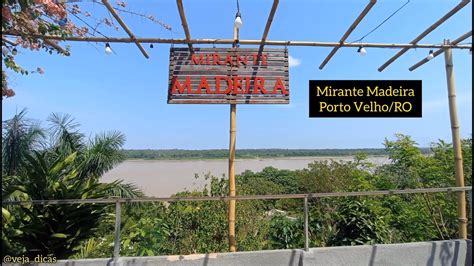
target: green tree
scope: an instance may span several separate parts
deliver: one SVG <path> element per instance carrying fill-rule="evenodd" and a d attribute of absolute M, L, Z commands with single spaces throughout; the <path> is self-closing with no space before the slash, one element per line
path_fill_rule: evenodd
<path fill-rule="evenodd" d="M 2 191 L 2 200 L 7 201 L 16 199 L 29 200 L 77 199 L 102 198 L 114 196 L 131 198 L 143 195 L 135 186 L 118 181 L 106 184 L 100 182 L 100 176 L 123 159 L 120 149 L 124 141 L 123 135 L 117 132 L 98 135 L 90 141 L 86 141 L 83 135 L 77 131 L 78 125 L 68 116 L 52 115 L 49 120 L 51 127 L 43 134 L 37 133 L 36 138 L 29 137 L 33 131 L 25 121 L 25 111 L 4 123 L 3 141 L 6 145 L 2 147 L 3 163 L 11 167 L 3 174 Z M 2 212 L 11 214 L 3 225 L 2 248 L 4 254 L 16 255 L 29 254 L 55 255 L 59 258 L 66 258 L 75 252 L 76 248 L 94 232 L 108 211 L 105 205 L 91 204 L 60 204 L 58 205 L 37 205 L 7 206 Z M 44 130 L 34 124 L 34 130 L 40 132 Z M 47 135 L 52 139 L 39 138 Z M 42 143 L 42 145 L 32 145 L 36 143 Z M 16 175 L 7 175 L 12 172 Z"/>

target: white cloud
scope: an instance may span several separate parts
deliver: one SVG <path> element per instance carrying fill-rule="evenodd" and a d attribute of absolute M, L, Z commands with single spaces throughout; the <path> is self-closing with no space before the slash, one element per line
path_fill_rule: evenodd
<path fill-rule="evenodd" d="M 295 67 L 300 65 L 301 63 L 301 59 L 296 58 L 291 56 L 290 54 L 289 57 L 289 67 Z"/>

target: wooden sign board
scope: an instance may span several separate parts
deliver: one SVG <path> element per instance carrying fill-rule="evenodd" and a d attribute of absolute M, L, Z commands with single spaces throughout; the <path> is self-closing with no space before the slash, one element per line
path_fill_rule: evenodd
<path fill-rule="evenodd" d="M 177 104 L 289 104 L 289 86 L 288 53 L 287 49 L 264 49 L 260 54 L 258 48 L 193 48 L 194 54 L 187 48 L 170 48 L 168 103 Z"/>

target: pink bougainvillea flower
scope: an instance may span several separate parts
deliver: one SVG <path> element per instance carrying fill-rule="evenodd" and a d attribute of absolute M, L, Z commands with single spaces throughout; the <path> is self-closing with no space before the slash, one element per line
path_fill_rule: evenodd
<path fill-rule="evenodd" d="M 13 20 L 12 19 L 12 15 L 11 11 L 9 7 L 2 7 L 2 19 L 9 21 Z"/>

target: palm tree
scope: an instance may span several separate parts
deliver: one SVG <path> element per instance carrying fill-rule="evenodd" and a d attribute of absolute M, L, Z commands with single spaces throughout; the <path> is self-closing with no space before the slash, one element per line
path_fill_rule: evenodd
<path fill-rule="evenodd" d="M 116 131 L 97 135 L 89 140 L 78 130 L 79 125 L 68 115 L 52 114 L 48 120 L 50 127 L 45 130 L 24 117 L 27 112 L 23 110 L 11 119 L 4 122 L 2 154 L 2 166 L 7 169 L 2 172 L 2 200 L 70 199 L 103 198 L 114 196 L 130 198 L 143 196 L 143 193 L 132 184 L 124 183 L 120 180 L 110 183 L 100 183 L 100 176 L 125 159 L 120 149 L 125 141 L 124 135 Z M 109 210 L 106 205 L 94 204 L 76 204 L 74 205 L 36 205 L 10 206 L 6 209 L 2 208 L 2 249 L 5 254 L 30 254 L 53 255 L 59 258 L 68 258 L 81 243 L 94 235 L 95 230 Z"/>
<path fill-rule="evenodd" d="M 3 122 L 2 137 L 2 176 L 5 175 L 10 176 L 18 174 L 21 167 L 25 161 L 25 155 L 30 151 L 41 148 L 45 137 L 45 131 L 40 127 L 39 123 L 26 118 L 26 110 L 22 110 L 22 111 L 9 120 Z"/>

